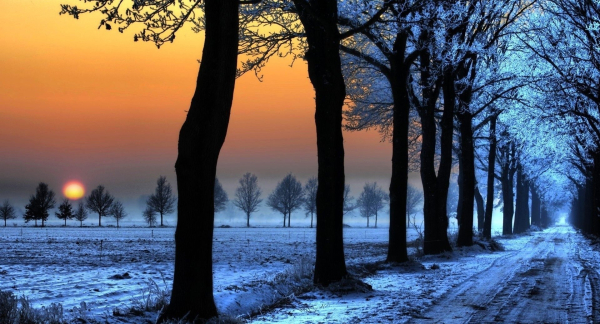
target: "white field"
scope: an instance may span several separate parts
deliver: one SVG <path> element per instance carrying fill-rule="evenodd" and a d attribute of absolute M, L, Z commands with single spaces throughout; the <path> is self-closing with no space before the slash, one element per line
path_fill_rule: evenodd
<path fill-rule="evenodd" d="M 452 300 L 444 302 L 444 298 L 473 278 L 483 281 L 504 276 L 517 278 L 539 262 L 540 253 L 554 253 L 556 244 L 568 244 L 568 250 L 577 250 L 578 259 L 566 254 L 557 256 L 575 264 L 583 258 L 597 269 L 600 264 L 600 254 L 591 248 L 585 239 L 566 225 L 517 237 L 498 239 L 508 251 L 491 253 L 476 246 L 437 256 L 420 257 L 406 265 L 394 266 L 377 263 L 385 259 L 389 229 L 344 228 L 345 252 L 348 269 L 374 288 L 371 292 L 342 294 L 325 290 L 316 290 L 290 297 L 288 304 L 249 319 L 247 315 L 284 294 L 278 285 L 269 285 L 277 275 L 289 269 L 302 258 L 315 259 L 314 228 L 216 228 L 214 234 L 214 296 L 220 313 L 244 317 L 254 323 L 286 322 L 293 323 L 402 323 L 415 318 L 426 318 L 429 306 L 440 303 L 453 309 Z M 139 323 L 154 320 L 157 314 L 147 314 L 144 319 L 111 318 L 114 308 L 126 309 L 147 291 L 149 281 L 155 281 L 162 289 L 171 287 L 174 258 L 174 228 L 89 228 L 63 227 L 37 228 L 6 227 L 0 229 L 0 290 L 26 296 L 38 307 L 60 302 L 67 313 L 82 302 L 87 304 L 86 318 L 109 323 Z M 111 276 L 129 273 L 130 279 L 115 279 Z M 530 250 L 542 245 L 538 242 L 545 242 L 544 251 L 534 252 Z M 457 317 L 453 322 L 463 323 L 466 319 Z M 458 317 L 469 312 L 457 311 Z M 411 231 L 409 238 L 416 237 Z M 484 283 L 479 286 L 490 288 Z"/>

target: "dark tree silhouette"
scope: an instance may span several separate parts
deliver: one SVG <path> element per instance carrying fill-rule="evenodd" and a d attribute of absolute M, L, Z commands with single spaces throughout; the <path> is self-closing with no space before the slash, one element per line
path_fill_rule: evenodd
<path fill-rule="evenodd" d="M 309 213 L 311 218 L 311 223 L 310 227 L 313 228 L 313 223 L 314 215 L 316 212 L 316 196 L 318 185 L 318 181 L 316 177 L 311 177 L 307 182 L 304 187 L 304 198 L 303 205 L 308 215 Z"/>
<path fill-rule="evenodd" d="M 142 215 L 149 227 L 154 227 L 156 223 L 157 219 L 156 215 L 157 213 L 152 209 L 147 206 Z"/>
<path fill-rule="evenodd" d="M 291 213 L 302 205 L 303 199 L 303 192 L 301 183 L 297 181 L 295 177 L 291 174 L 288 174 L 277 186 L 273 192 L 268 198 L 267 205 L 276 211 L 282 212 L 284 216 L 284 222 L 283 227 L 285 227 L 285 220 L 286 214 L 288 222 L 286 226 L 290 227 Z"/>
<path fill-rule="evenodd" d="M 178 203 L 177 207 L 178 215 L 176 235 L 175 269 L 171 299 L 159 317 L 159 323 L 186 316 L 199 321 L 216 316 L 217 312 L 213 297 L 212 264 L 212 249 L 214 218 L 214 187 L 218 157 L 227 132 L 235 83 L 238 50 L 239 28 L 238 5 L 259 2 L 255 0 L 222 1 L 218 0 L 200 0 L 179 2 L 167 0 L 151 1 L 134 1 L 131 7 L 112 0 L 88 2 L 92 9 L 63 4 L 61 14 L 70 14 L 76 18 L 84 12 L 100 11 L 104 16 L 99 25 L 112 30 L 110 23 L 118 24 L 120 32 L 134 24 L 141 24 L 145 27 L 134 36 L 134 40 L 151 41 L 158 46 L 174 40 L 176 32 L 189 20 L 196 28 L 205 30 L 203 53 L 195 91 L 186 119 L 179 134 L 178 155 L 175 167 L 177 178 Z M 203 3 L 204 17 L 199 20 L 196 11 Z"/>
<path fill-rule="evenodd" d="M 304 56 L 308 65 L 308 74 L 315 91 L 315 101 L 316 105 L 315 118 L 317 138 L 318 172 L 317 209 L 316 256 L 314 282 L 326 286 L 347 276 L 343 244 L 343 201 L 345 180 L 344 167 L 344 153 L 342 129 L 342 109 L 346 93 L 339 52 L 341 36 L 337 27 L 338 15 L 337 0 L 293 0 L 305 32 L 308 49 Z"/>
<path fill-rule="evenodd" d="M 64 220 L 65 224 L 64 225 L 66 228 L 66 221 L 75 217 L 72 206 L 69 200 L 68 199 L 64 199 L 62 203 L 59 205 L 58 210 L 59 211 L 55 212 L 56 217 L 62 220 Z"/>
<path fill-rule="evenodd" d="M 104 186 L 100 185 L 97 188 L 93 189 L 89 196 L 86 199 L 86 207 L 90 210 L 98 214 L 99 220 L 99 226 L 101 226 L 101 218 L 108 215 L 111 207 L 114 201 L 114 197 L 107 191 L 105 190 Z"/>
<path fill-rule="evenodd" d="M 80 227 L 82 227 L 82 225 L 83 221 L 87 219 L 88 215 L 87 216 L 87 211 L 83 202 L 81 200 L 78 205 L 78 207 L 74 214 L 74 219 L 78 221 L 80 221 Z"/>
<path fill-rule="evenodd" d="M 177 199 L 173 195 L 171 185 L 167 181 L 165 176 L 160 176 L 157 182 L 157 186 L 155 190 L 155 193 L 150 196 L 147 201 L 147 206 L 153 210 L 160 215 L 160 226 L 164 226 L 163 223 L 163 215 L 171 213 L 175 211 L 175 203 Z"/>
<path fill-rule="evenodd" d="M 215 178 L 214 197 L 214 205 L 215 213 L 225 210 L 227 202 L 229 201 L 227 193 L 226 193 L 218 179 L 219 178 Z"/>
<path fill-rule="evenodd" d="M 3 204 L 0 207 L 0 219 L 4 220 L 4 227 L 6 227 L 7 221 L 7 220 L 12 219 L 16 219 L 17 217 L 14 208 L 9 202 L 8 200 L 5 200 Z"/>
<path fill-rule="evenodd" d="M 376 182 L 372 183 L 366 183 L 364 187 L 362 192 L 357 201 L 357 205 L 360 211 L 361 216 L 367 218 L 367 227 L 369 227 L 369 221 L 370 217 L 375 217 L 375 227 L 377 227 L 377 220 L 378 212 L 384 207 L 384 203 L 386 199 L 385 192 L 379 187 L 378 187 Z"/>
<path fill-rule="evenodd" d="M 247 227 L 249 227 L 250 214 L 257 211 L 259 205 L 263 200 L 259 198 L 262 192 L 258 185 L 257 180 L 257 176 L 250 173 L 245 173 L 239 181 L 240 185 L 236 190 L 235 197 L 233 204 L 245 213 L 247 218 Z"/>
<path fill-rule="evenodd" d="M 34 219 L 36 227 L 37 225 L 37 220 L 42 220 L 42 228 L 49 215 L 49 209 L 54 208 L 55 204 L 55 195 L 53 191 L 49 189 L 48 185 L 46 183 L 40 182 L 36 190 L 36 194 L 31 196 L 28 203 L 25 208 L 26 210 L 24 217 L 26 223 Z"/>
<path fill-rule="evenodd" d="M 127 213 L 126 213 L 122 204 L 120 201 L 114 201 L 110 208 L 109 213 L 117 222 L 117 228 L 119 228 L 119 224 L 120 220 L 121 220 L 127 216 Z"/>

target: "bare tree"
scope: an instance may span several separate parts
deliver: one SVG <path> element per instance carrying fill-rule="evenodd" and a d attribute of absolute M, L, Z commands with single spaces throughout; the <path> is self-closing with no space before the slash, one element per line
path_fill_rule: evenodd
<path fill-rule="evenodd" d="M 25 208 L 26 210 L 24 217 L 26 223 L 31 220 L 35 220 L 35 224 L 37 227 L 37 220 L 41 220 L 43 226 L 49 215 L 48 210 L 55 207 L 55 195 L 53 191 L 49 189 L 48 185 L 46 183 L 40 182 L 36 190 L 36 194 L 31 196 L 28 203 Z"/>
<path fill-rule="evenodd" d="M 372 183 L 366 183 L 364 187 L 362 192 L 357 201 L 357 206 L 359 209 L 361 216 L 367 218 L 367 227 L 369 227 L 369 218 L 375 216 L 375 227 L 377 227 L 377 220 L 378 212 L 383 209 L 386 198 L 385 192 L 379 187 L 378 187 L 376 182 Z"/>
<path fill-rule="evenodd" d="M 4 227 L 6 227 L 7 221 L 9 219 L 14 219 L 17 217 L 15 213 L 14 207 L 10 204 L 8 200 L 5 200 L 2 206 L 0 206 L 0 219 L 4 220 Z"/>
<path fill-rule="evenodd" d="M 225 210 L 227 202 L 229 201 L 228 198 L 227 194 L 220 183 L 218 179 L 219 178 L 215 178 L 214 197 L 214 205 L 215 213 Z"/>
<path fill-rule="evenodd" d="M 302 206 L 303 200 L 303 192 L 301 184 L 290 172 L 282 181 L 278 183 L 277 187 L 269 197 L 267 203 L 271 208 L 284 214 L 284 228 L 285 226 L 285 220 L 286 214 L 288 222 L 286 226 L 290 227 L 291 219 L 291 213 Z"/>
<path fill-rule="evenodd" d="M 106 192 L 104 186 L 100 185 L 90 193 L 90 196 L 86 197 L 86 207 L 90 210 L 97 213 L 99 217 L 99 226 L 101 226 L 101 217 L 109 215 L 109 211 L 114 201 L 114 197 L 107 191 Z"/>
<path fill-rule="evenodd" d="M 407 189 L 406 209 L 407 219 L 407 229 L 410 225 L 412 215 L 416 214 L 419 208 L 423 201 L 423 192 L 414 187 L 408 184 Z"/>
<path fill-rule="evenodd" d="M 77 210 L 75 211 L 74 218 L 75 220 L 80 221 L 80 227 L 82 227 L 82 225 L 83 221 L 87 219 L 88 215 L 87 216 L 87 211 L 83 202 L 81 201 L 80 200 Z"/>
<path fill-rule="evenodd" d="M 71 219 L 75 216 L 74 215 L 71 203 L 68 199 L 64 199 L 62 203 L 60 204 L 58 208 L 59 210 L 55 213 L 56 217 L 60 219 L 65 221 L 64 227 L 65 226 L 66 228 L 66 220 Z"/>
<path fill-rule="evenodd" d="M 119 228 L 119 221 L 127 216 L 127 213 L 126 213 L 122 204 L 120 201 L 114 201 L 114 202 L 111 206 L 109 213 L 112 217 L 116 219 L 117 223 L 117 228 Z"/>
<path fill-rule="evenodd" d="M 150 208 L 147 206 L 143 213 L 143 217 L 147 224 L 151 227 L 155 226 L 157 220 L 156 215 L 157 213 L 151 208 Z"/>
<path fill-rule="evenodd" d="M 257 176 L 250 173 L 245 173 L 239 181 L 240 185 L 237 189 L 235 194 L 235 198 L 233 202 L 234 205 L 246 213 L 247 219 L 247 227 L 249 227 L 250 214 L 257 211 L 259 204 L 263 201 L 260 198 L 261 190 L 258 186 L 257 181 Z"/>
<path fill-rule="evenodd" d="M 313 228 L 313 223 L 314 215 L 316 212 L 316 197 L 318 185 L 318 179 L 315 177 L 311 177 L 307 182 L 304 187 L 304 196 L 303 205 L 308 215 L 309 213 L 311 218 L 311 223 L 310 227 Z"/>
<path fill-rule="evenodd" d="M 148 208 L 153 209 L 156 213 L 160 214 L 160 226 L 163 226 L 163 215 L 171 213 L 175 211 L 175 205 L 176 199 L 173 195 L 171 186 L 169 182 L 167 181 L 165 176 L 160 176 L 157 182 L 157 186 L 155 190 L 155 193 L 148 198 L 147 203 Z"/>
<path fill-rule="evenodd" d="M 354 197 L 350 195 L 350 189 L 349 185 L 346 184 L 344 187 L 343 200 L 343 214 L 345 215 L 350 212 L 357 208 L 357 204 L 353 204 Z"/>

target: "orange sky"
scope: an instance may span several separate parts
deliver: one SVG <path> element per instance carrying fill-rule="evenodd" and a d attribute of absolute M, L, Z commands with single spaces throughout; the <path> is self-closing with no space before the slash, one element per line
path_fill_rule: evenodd
<path fill-rule="evenodd" d="M 68 16 L 59 16 L 59 5 L 67 0 L 0 0 L 0 7 L 0 140 L 0 200 L 10 198 L 21 204 L 40 181 L 48 182 L 61 199 L 60 188 L 69 180 L 79 180 L 89 188 L 101 183 L 122 200 L 131 200 L 153 191 L 155 179 L 163 174 L 175 185 L 174 166 L 178 133 L 193 93 L 202 46 L 202 36 L 184 27 L 173 44 L 166 44 L 158 51 L 153 44 L 133 42 L 131 33 L 120 34 L 116 29 L 109 31 L 96 29 L 101 16 L 84 14 L 78 21 Z M 279 59 L 271 62 L 264 70 L 264 82 L 260 82 L 251 74 L 242 77 L 237 82 L 229 132 L 220 158 L 218 175 L 231 197 L 241 174 L 252 171 L 258 175 L 266 196 L 287 172 L 293 172 L 303 181 L 316 173 L 316 143 L 314 121 L 314 93 L 307 76 L 305 63 L 297 61 L 293 68 L 288 68 L 289 60 Z M 377 131 L 355 133 L 345 133 L 346 174 L 356 197 L 365 181 L 377 181 L 387 187 L 390 172 L 391 144 L 381 142 Z"/>

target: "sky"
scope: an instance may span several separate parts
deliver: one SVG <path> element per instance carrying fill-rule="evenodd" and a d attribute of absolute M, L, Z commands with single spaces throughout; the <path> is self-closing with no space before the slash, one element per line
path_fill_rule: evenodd
<path fill-rule="evenodd" d="M 151 43 L 133 42 L 133 30 L 122 34 L 115 30 L 97 29 L 101 16 L 93 14 L 83 15 L 78 19 L 58 15 L 61 3 L 80 3 L 72 0 L 1 0 L 0 8 L 0 102 L 0 200 L 8 199 L 21 211 L 40 180 L 48 183 L 59 199 L 63 198 L 61 187 L 70 180 L 81 181 L 88 192 L 101 183 L 127 207 L 129 214 L 135 217 L 141 213 L 145 197 L 153 192 L 157 178 L 164 174 L 175 188 L 174 164 L 177 156 L 177 138 L 194 90 L 203 43 L 203 36 L 186 27 L 180 30 L 175 41 L 158 49 Z M 265 198 L 288 172 L 294 173 L 302 183 L 317 173 L 316 136 L 314 122 L 314 92 L 307 75 L 306 64 L 297 60 L 291 68 L 290 59 L 273 59 L 265 69 L 262 83 L 251 73 L 237 80 L 228 134 L 219 159 L 218 176 L 231 200 L 242 173 L 251 172 L 257 175 Z M 391 168 L 391 143 L 382 142 L 378 132 L 373 131 L 344 132 L 346 159 L 345 168 L 347 180 L 354 196 L 358 196 L 365 181 L 376 181 L 384 188 L 388 187 Z M 413 184 L 418 185 L 417 177 L 411 176 Z"/>

